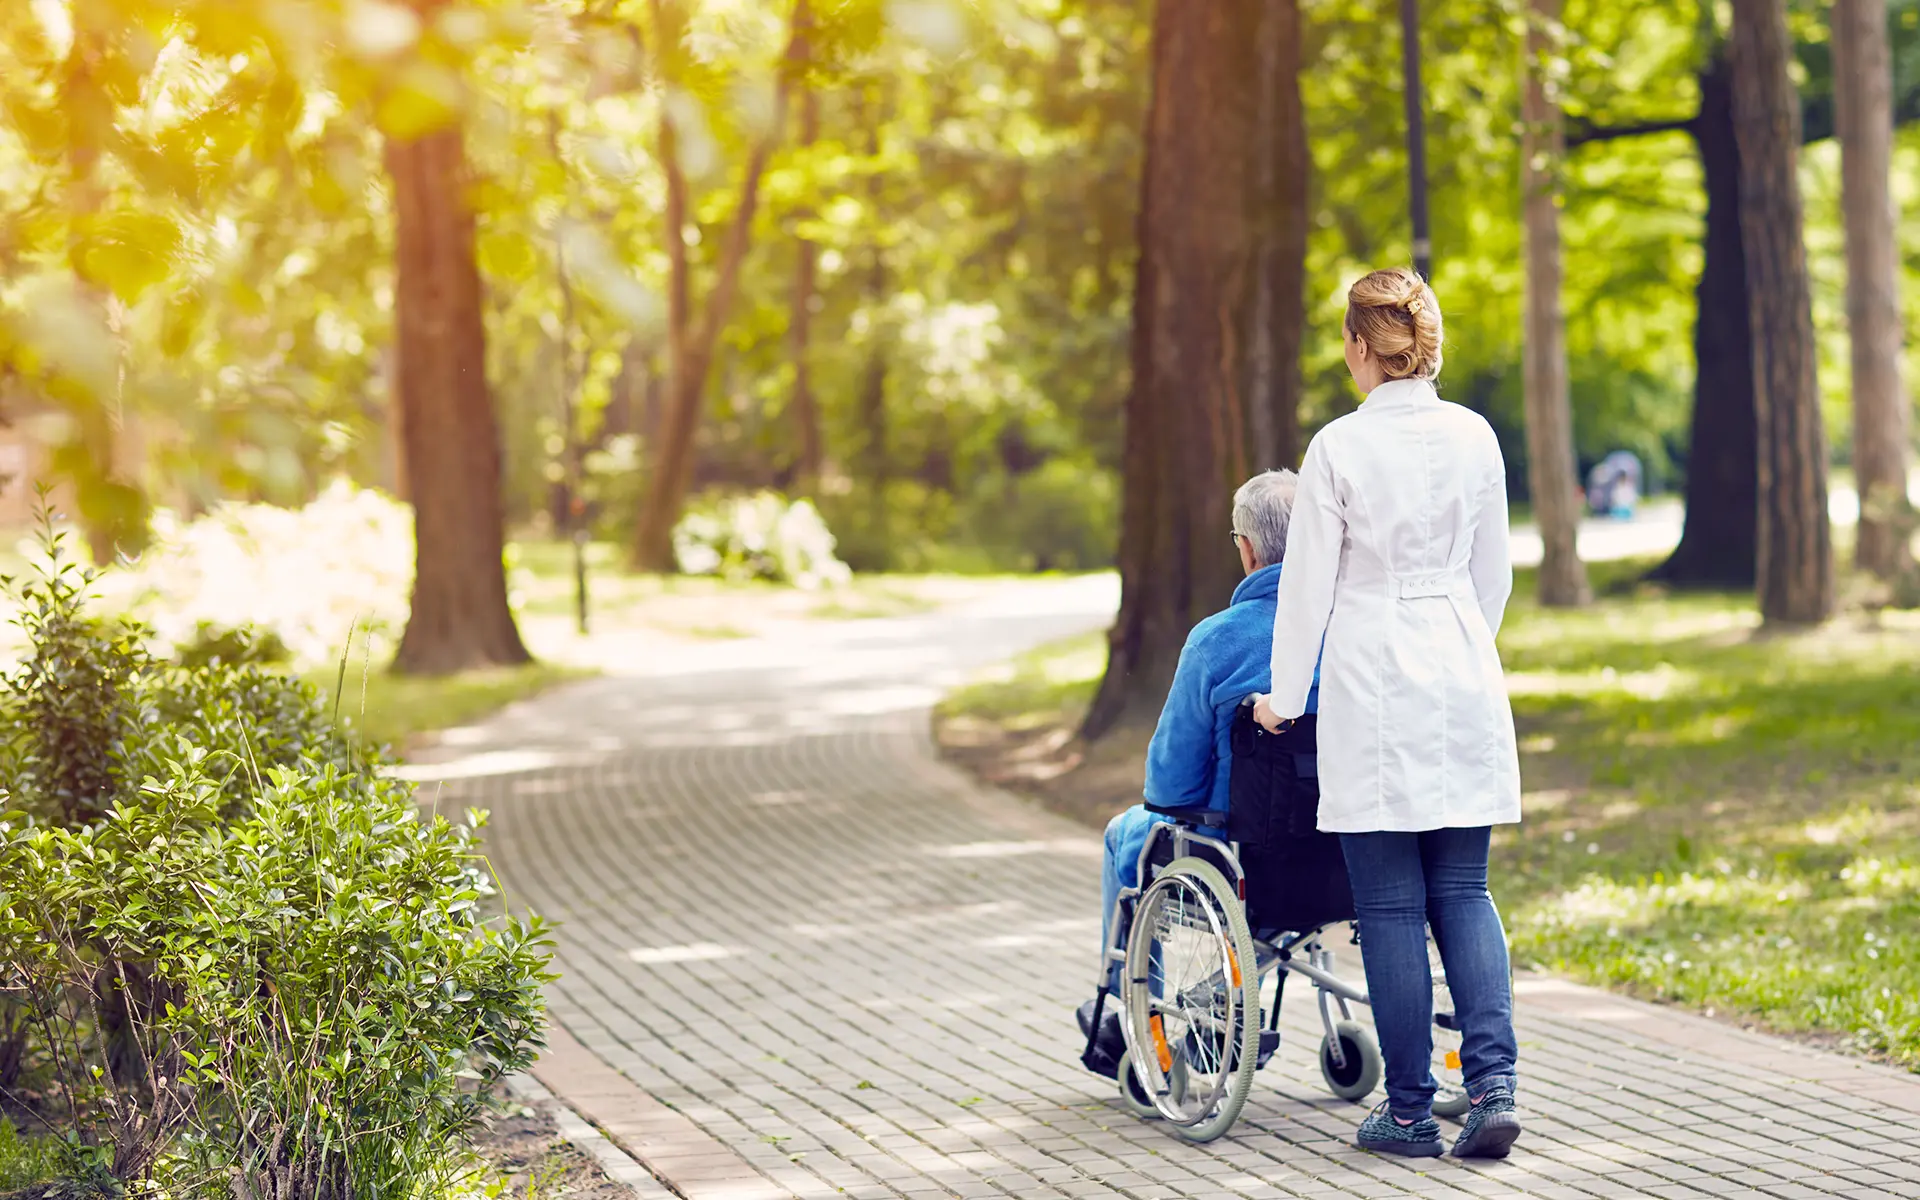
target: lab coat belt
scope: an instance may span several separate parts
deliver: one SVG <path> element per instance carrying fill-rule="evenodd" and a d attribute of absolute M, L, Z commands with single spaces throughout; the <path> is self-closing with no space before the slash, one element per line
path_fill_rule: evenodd
<path fill-rule="evenodd" d="M 1455 596 L 1470 585 L 1470 581 L 1464 571 L 1446 571 L 1423 575 L 1405 576 L 1398 579 L 1398 595 L 1401 600 L 1412 599 Z"/>

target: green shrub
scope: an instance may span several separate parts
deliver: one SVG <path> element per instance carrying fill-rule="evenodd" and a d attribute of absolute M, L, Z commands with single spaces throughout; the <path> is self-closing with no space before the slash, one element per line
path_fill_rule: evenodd
<path fill-rule="evenodd" d="M 270 633 L 300 669 L 314 669 L 332 660 L 351 628 L 372 636 L 380 653 L 389 653 L 405 623 L 414 563 L 412 510 L 387 495 L 338 481 L 298 510 L 267 504 L 222 503 L 190 522 L 164 510 L 154 515 L 152 543 L 136 562 L 106 571 L 101 578 L 102 602 L 107 611 L 149 614 L 156 645 L 192 651 L 203 638 L 241 627 Z"/>
<path fill-rule="evenodd" d="M 986 481 L 968 500 L 965 525 L 1000 569 L 1083 571 L 1113 566 L 1119 523 L 1119 497 L 1113 473 L 1078 459 L 1055 456 L 1030 472 Z"/>
<path fill-rule="evenodd" d="M 1112 566 L 1117 542 L 1119 496 L 1114 473 L 1079 458 L 1053 457 L 1029 472 L 987 474 L 958 496 L 913 478 L 889 481 L 884 504 L 878 502 L 870 485 L 856 482 L 842 493 L 822 496 L 821 508 L 838 537 L 839 552 L 856 572 L 969 573 L 1096 570 Z"/>
<path fill-rule="evenodd" d="M 716 575 L 732 580 L 763 580 L 788 583 L 805 588 L 846 581 L 851 572 L 835 555 L 835 539 L 818 512 L 808 500 L 791 501 L 771 491 L 750 496 L 709 499 L 692 506 L 674 530 L 673 539 L 677 564 L 688 575 Z"/>
<path fill-rule="evenodd" d="M 225 751 L 212 769 L 231 782 L 245 768 L 256 772 L 305 760 L 351 769 L 371 769 L 380 759 L 340 733 L 313 686 L 266 666 L 284 646 L 274 634 L 243 627 L 201 627 L 203 636 L 179 656 L 180 666 L 158 661 L 144 648 L 149 631 L 134 623 L 92 616 L 87 610 L 98 575 L 67 558 L 62 536 L 43 520 L 39 573 L 11 587 L 32 649 L 21 667 L 4 682 L 14 801 L 42 820 L 70 826 L 99 819 L 155 769 L 153 747 L 171 751 L 173 737 L 183 736 L 196 746 Z M 247 787 L 229 788 L 230 814 L 243 802 Z M 0 1083 L 4 1083 L 4 1049 L 0 1046 Z"/>
<path fill-rule="evenodd" d="M 539 1043 L 545 934 L 538 920 L 489 920 L 485 906 L 493 892 L 474 840 L 484 816 L 471 812 L 463 825 L 421 816 L 406 787 L 371 776 L 277 768 L 266 777 L 246 819 L 221 822 L 221 786 L 206 773 L 207 754 L 182 742 L 167 774 L 95 824 L 67 830 L 12 823 L 0 835 L 0 945 L 49 1039 L 77 1142 L 115 1179 L 130 1183 L 164 1174 L 175 1186 L 275 1198 L 401 1196 L 459 1166 L 448 1151 L 479 1112 L 480 1088 L 527 1064 Z M 118 1061 L 89 1034 L 119 1003 L 130 1007 L 138 1052 Z M 136 994 L 123 983 L 136 973 L 144 983 Z"/>
<path fill-rule="evenodd" d="M 247 664 L 284 665 L 292 662 L 293 654 L 279 633 L 250 626 L 222 626 L 203 620 L 198 624 L 192 637 L 175 648 L 174 656 L 176 664 L 188 668 L 201 668 L 218 662 L 237 666 Z"/>
<path fill-rule="evenodd" d="M 378 761 L 341 735 L 312 685 L 215 654 L 189 667 L 152 662 L 134 627 L 94 621 L 85 612 L 89 583 L 49 537 L 40 577 L 22 589 L 33 647 L 0 703 L 0 721 L 17 760 L 0 825 L 0 1070 L 12 1066 L 7 1095 L 59 1132 L 47 1145 L 55 1174 L 87 1190 L 230 1200 L 337 1200 L 441 1194 L 469 1161 L 463 1138 L 492 1083 L 527 1064 L 540 1043 L 548 952 L 542 923 L 500 915 L 477 838 L 485 814 L 470 812 L 462 823 L 423 815 L 409 788 L 374 771 Z M 62 689 L 86 688 L 93 705 L 78 705 Z"/>
<path fill-rule="evenodd" d="M 23 583 L 5 581 L 20 610 L 16 619 L 30 640 L 30 653 L 5 683 L 13 708 L 8 740 L 15 794 L 29 799 L 30 811 L 43 818 L 71 825 L 100 818 L 120 796 L 122 783 L 118 760 L 136 731 L 138 706 L 133 694 L 152 667 L 139 627 L 95 618 L 85 610 L 98 575 L 77 565 L 64 554 L 64 537 L 43 514 L 39 544 L 46 559 L 35 576 Z"/>

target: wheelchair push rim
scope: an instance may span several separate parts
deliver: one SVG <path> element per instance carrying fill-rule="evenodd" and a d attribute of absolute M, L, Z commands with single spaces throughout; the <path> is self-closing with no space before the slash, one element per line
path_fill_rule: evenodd
<path fill-rule="evenodd" d="M 1185 858 L 1170 864 L 1139 898 L 1127 946 L 1124 995 L 1129 1051 L 1135 1074 L 1154 1106 L 1182 1137 L 1198 1141 L 1211 1140 L 1229 1129 L 1243 1107 L 1256 1069 L 1260 1016 L 1255 951 L 1239 899 L 1217 868 L 1199 859 Z"/>

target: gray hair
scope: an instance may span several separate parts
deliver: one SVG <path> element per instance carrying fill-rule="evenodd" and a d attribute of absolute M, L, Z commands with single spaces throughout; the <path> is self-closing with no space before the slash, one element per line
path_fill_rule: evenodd
<path fill-rule="evenodd" d="M 1254 476 L 1238 489 L 1234 498 L 1232 517 L 1234 531 L 1244 536 L 1250 541 L 1253 552 L 1263 566 L 1281 562 L 1285 555 L 1291 514 L 1298 484 L 1298 476 L 1290 470 L 1270 470 Z"/>

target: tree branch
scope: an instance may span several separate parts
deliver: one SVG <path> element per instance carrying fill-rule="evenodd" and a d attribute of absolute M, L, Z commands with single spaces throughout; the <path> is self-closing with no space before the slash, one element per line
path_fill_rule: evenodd
<path fill-rule="evenodd" d="M 1584 119 L 1576 118 L 1568 120 L 1565 139 L 1568 150 L 1590 143 L 1598 143 L 1671 132 L 1693 132 L 1698 116 L 1681 119 L 1673 119 L 1611 126 L 1594 124 Z"/>

